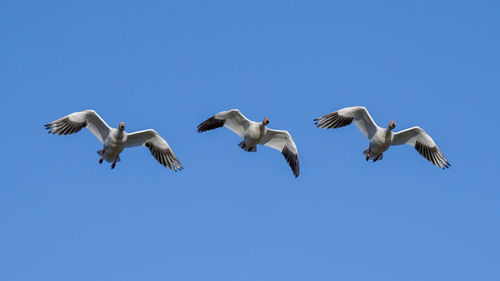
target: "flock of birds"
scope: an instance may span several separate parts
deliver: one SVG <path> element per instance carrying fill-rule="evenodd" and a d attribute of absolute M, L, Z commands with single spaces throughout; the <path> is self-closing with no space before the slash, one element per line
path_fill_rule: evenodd
<path fill-rule="evenodd" d="M 73 134 L 85 127 L 98 138 L 103 145 L 103 149 L 96 152 L 100 155 L 99 164 L 105 160 L 111 163 L 111 169 L 115 168 L 116 163 L 120 161 L 120 153 L 126 148 L 138 146 L 146 146 L 157 161 L 163 165 L 175 171 L 183 169 L 180 162 L 168 144 L 156 131 L 151 129 L 130 133 L 124 132 L 125 125 L 122 121 L 117 129 L 111 127 L 92 109 L 79 112 L 75 112 L 45 125 L 46 129 L 51 133 L 61 135 Z M 397 132 L 392 132 L 397 124 L 392 120 L 386 128 L 379 127 L 372 118 L 364 106 L 356 106 L 341 109 L 318 118 L 314 120 L 317 127 L 329 129 L 344 127 L 353 122 L 358 128 L 369 140 L 369 147 L 363 152 L 367 162 L 370 158 L 373 162 L 383 159 L 383 153 L 392 146 L 406 144 L 413 146 L 420 154 L 433 164 L 444 169 L 451 166 L 433 140 L 424 130 L 417 126 Z M 269 123 L 269 118 L 264 118 L 262 122 L 249 121 L 237 108 L 218 113 L 198 125 L 197 129 L 199 133 L 222 127 L 228 128 L 243 139 L 239 144 L 242 149 L 249 152 L 256 152 L 259 144 L 274 148 L 282 153 L 297 178 L 300 174 L 298 151 L 297 147 L 288 131 L 266 128 Z"/>

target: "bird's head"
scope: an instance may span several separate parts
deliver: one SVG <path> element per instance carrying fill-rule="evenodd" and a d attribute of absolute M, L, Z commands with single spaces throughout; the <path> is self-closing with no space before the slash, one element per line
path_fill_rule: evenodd
<path fill-rule="evenodd" d="M 393 130 L 396 126 L 396 122 L 394 121 L 390 121 L 389 126 L 388 124 L 388 129 Z"/>
<path fill-rule="evenodd" d="M 263 119 L 262 124 L 262 125 L 267 126 L 265 125 L 269 124 L 269 120 L 267 117 Z"/>
<path fill-rule="evenodd" d="M 120 122 L 119 126 L 119 130 L 123 131 L 125 129 L 125 125 L 124 122 Z"/>

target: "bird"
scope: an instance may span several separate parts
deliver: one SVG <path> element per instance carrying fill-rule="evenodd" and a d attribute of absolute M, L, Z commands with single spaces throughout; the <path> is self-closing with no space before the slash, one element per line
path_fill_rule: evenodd
<path fill-rule="evenodd" d="M 47 124 L 45 126 L 49 133 L 60 135 L 67 135 L 76 133 L 85 127 L 103 144 L 103 149 L 96 152 L 100 155 L 99 164 L 102 164 L 103 160 L 111 163 L 111 169 L 115 169 L 116 163 L 120 161 L 120 153 L 126 148 L 138 146 L 146 146 L 157 161 L 164 166 L 176 171 L 184 168 L 168 144 L 156 131 L 151 129 L 128 133 L 124 131 L 125 127 L 125 122 L 120 122 L 118 128 L 112 128 L 93 110 L 83 110 L 85 111 L 75 112 Z"/>
<path fill-rule="evenodd" d="M 370 141 L 369 148 L 363 151 L 367 162 L 370 158 L 374 162 L 383 159 L 383 153 L 392 146 L 407 144 L 413 146 L 418 152 L 421 155 L 433 164 L 443 169 L 451 167 L 451 165 L 442 153 L 434 141 L 424 130 L 417 126 L 413 127 L 397 132 L 392 132 L 396 125 L 396 121 L 390 121 L 387 128 L 382 128 L 377 125 L 370 115 L 366 108 L 362 106 L 355 106 L 353 107 L 347 107 L 320 117 L 314 120 L 317 127 L 330 129 L 343 127 L 348 125 L 353 122 L 358 128 Z"/>
<path fill-rule="evenodd" d="M 300 173 L 298 151 L 296 145 L 288 131 L 270 129 L 266 127 L 269 123 L 269 119 L 267 117 L 261 122 L 252 121 L 247 118 L 237 109 L 233 109 L 225 111 L 219 112 L 198 125 L 197 130 L 199 133 L 225 126 L 243 139 L 238 145 L 244 150 L 248 152 L 256 152 L 258 143 L 280 151 L 288 163 L 295 177 L 298 177 Z"/>

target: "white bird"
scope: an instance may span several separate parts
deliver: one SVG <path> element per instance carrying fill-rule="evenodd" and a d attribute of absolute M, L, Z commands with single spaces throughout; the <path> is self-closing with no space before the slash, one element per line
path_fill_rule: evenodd
<path fill-rule="evenodd" d="M 413 146 L 422 156 L 435 165 L 443 169 L 451 167 L 451 165 L 444 156 L 433 140 L 424 130 L 417 126 L 394 133 L 392 131 L 396 125 L 395 121 L 390 121 L 388 128 L 382 128 L 377 125 L 370 115 L 365 107 L 359 106 L 347 107 L 315 119 L 317 127 L 325 128 L 329 129 L 347 126 L 353 122 L 359 129 L 370 141 L 369 148 L 363 152 L 367 161 L 372 158 L 373 162 L 383 159 L 383 153 L 391 146 L 406 144 Z"/>
<path fill-rule="evenodd" d="M 155 131 L 151 129 L 130 133 L 124 132 L 125 126 L 124 122 L 120 122 L 118 129 L 112 128 L 93 110 L 87 110 L 79 112 L 75 112 L 50 123 L 44 126 L 51 134 L 66 135 L 76 133 L 85 127 L 96 136 L 103 145 L 103 149 L 96 152 L 101 156 L 99 160 L 100 165 L 105 160 L 112 163 L 112 170 L 120 159 L 119 155 L 125 148 L 137 146 L 144 146 L 148 147 L 152 154 L 163 166 L 167 166 L 174 171 L 179 170 L 183 168 L 181 164 L 166 141 Z"/>
<path fill-rule="evenodd" d="M 244 139 L 238 145 L 244 150 L 250 152 L 256 152 L 257 150 L 256 145 L 261 144 L 273 148 L 281 152 L 287 161 L 295 176 L 298 177 L 299 173 L 299 161 L 297 148 L 291 136 L 287 131 L 269 129 L 265 126 L 270 123 L 268 118 L 264 118 L 262 122 L 258 122 L 252 121 L 247 118 L 237 109 L 219 112 L 196 127 L 199 133 L 209 130 L 215 129 L 224 126 Z"/>

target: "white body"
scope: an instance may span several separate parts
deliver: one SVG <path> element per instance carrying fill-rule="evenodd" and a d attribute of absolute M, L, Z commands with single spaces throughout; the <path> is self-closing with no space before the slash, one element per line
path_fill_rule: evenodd
<path fill-rule="evenodd" d="M 262 123 L 254 122 L 255 121 L 250 121 L 250 125 L 246 131 L 245 130 L 244 136 L 243 138 L 246 145 L 246 146 L 253 147 L 261 143 L 266 133 L 267 129 Z"/>
<path fill-rule="evenodd" d="M 392 131 L 378 127 L 376 132 L 370 140 L 369 148 L 370 148 L 371 153 L 369 153 L 375 156 L 379 154 L 381 154 L 387 150 L 388 150 L 391 145 L 393 135 Z"/>
<path fill-rule="evenodd" d="M 112 128 L 108 135 L 105 139 L 103 145 L 103 150 L 104 152 L 103 159 L 108 162 L 114 162 L 118 157 L 120 153 L 124 150 L 127 139 L 127 133 L 123 131 L 120 134 L 119 130 Z"/>

